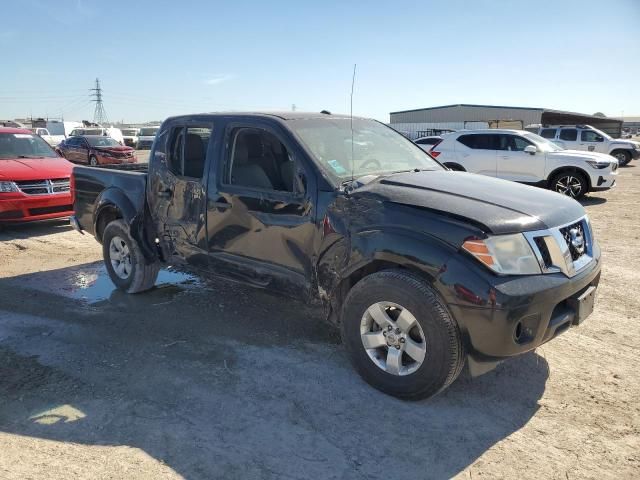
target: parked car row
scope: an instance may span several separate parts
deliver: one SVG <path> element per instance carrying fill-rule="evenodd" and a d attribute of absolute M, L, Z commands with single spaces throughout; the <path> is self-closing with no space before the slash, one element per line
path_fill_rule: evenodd
<path fill-rule="evenodd" d="M 618 161 L 613 156 L 591 151 L 566 150 L 538 135 L 527 131 L 500 129 L 488 129 L 484 130 L 462 130 L 445 136 L 428 151 L 432 156 L 450 169 L 481 174 L 551 189 L 574 198 L 579 198 L 588 192 L 610 189 L 616 184 Z"/>

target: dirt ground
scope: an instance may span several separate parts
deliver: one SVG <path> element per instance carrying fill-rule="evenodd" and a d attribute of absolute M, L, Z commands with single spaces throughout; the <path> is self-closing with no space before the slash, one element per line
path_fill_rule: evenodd
<path fill-rule="evenodd" d="M 312 309 L 264 292 L 220 282 L 204 282 L 195 277 L 170 270 L 163 272 L 159 287 L 150 292 L 130 297 L 113 290 L 100 263 L 101 248 L 91 237 L 79 235 L 60 222 L 10 228 L 0 233 L 0 478 L 95 479 L 128 478 L 251 479 L 458 478 L 603 479 L 640 478 L 640 297 L 634 290 L 640 282 L 640 161 L 622 170 L 615 190 L 590 196 L 584 200 L 605 258 L 595 313 L 584 323 L 530 354 L 505 363 L 476 380 L 465 375 L 443 394 L 426 402 L 402 402 L 369 388 L 352 370 L 335 332 Z"/>

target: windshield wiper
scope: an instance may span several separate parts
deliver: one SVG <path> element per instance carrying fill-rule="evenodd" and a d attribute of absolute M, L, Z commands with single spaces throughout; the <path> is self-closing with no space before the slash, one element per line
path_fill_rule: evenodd
<path fill-rule="evenodd" d="M 46 158 L 43 156 L 34 156 L 22 155 L 18 155 L 18 158 L 31 159 L 41 159 Z"/>

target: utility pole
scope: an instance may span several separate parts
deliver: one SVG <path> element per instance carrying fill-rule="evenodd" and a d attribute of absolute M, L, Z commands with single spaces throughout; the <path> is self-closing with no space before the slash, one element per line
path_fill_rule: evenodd
<path fill-rule="evenodd" d="M 102 91 L 99 80 L 97 77 L 95 83 L 95 88 L 90 89 L 92 101 L 96 103 L 95 108 L 93 121 L 101 125 L 108 123 L 108 119 L 104 107 L 102 97 Z"/>

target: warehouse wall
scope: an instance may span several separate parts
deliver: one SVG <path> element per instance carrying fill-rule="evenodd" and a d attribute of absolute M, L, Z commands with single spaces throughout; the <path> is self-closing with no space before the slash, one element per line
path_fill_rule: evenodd
<path fill-rule="evenodd" d="M 504 107 L 476 106 L 467 106 L 455 105 L 457 106 L 418 110 L 407 112 L 392 113 L 390 116 L 391 124 L 402 123 L 438 124 L 457 123 L 466 121 L 471 122 L 487 122 L 493 120 L 521 120 L 525 125 L 536 123 L 540 123 L 542 113 L 541 109 L 512 108 Z"/>

